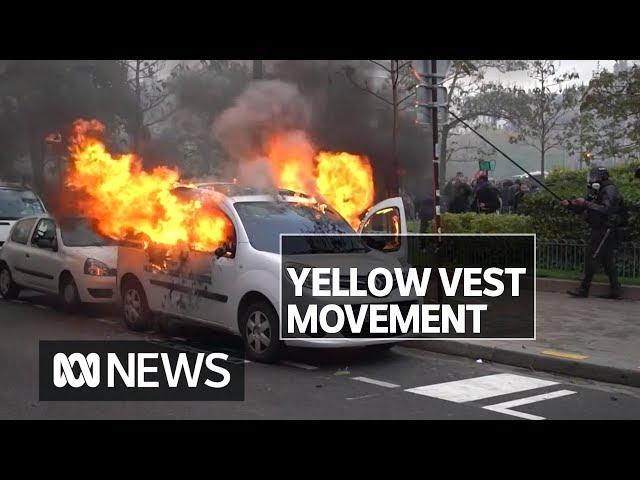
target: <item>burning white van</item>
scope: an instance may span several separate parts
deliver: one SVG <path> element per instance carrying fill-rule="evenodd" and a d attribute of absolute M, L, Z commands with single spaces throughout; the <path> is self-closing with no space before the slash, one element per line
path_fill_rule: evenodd
<path fill-rule="evenodd" d="M 234 190 L 223 193 L 212 191 L 206 192 L 232 224 L 233 230 L 225 245 L 212 253 L 189 251 L 170 254 L 165 250 L 150 246 L 145 249 L 142 245 L 120 246 L 118 257 L 118 292 L 121 297 L 125 325 L 132 330 L 143 331 L 153 327 L 155 315 L 163 315 L 216 327 L 242 337 L 248 358 L 263 362 L 273 362 L 281 356 L 285 345 L 311 347 L 347 347 L 373 345 L 383 349 L 394 344 L 388 340 L 340 338 L 318 340 L 313 338 L 281 341 L 279 334 L 279 301 L 281 264 L 280 251 L 280 233 L 307 233 L 321 226 L 335 234 L 354 234 L 354 230 L 345 219 L 330 207 L 319 203 L 311 197 L 282 190 L 271 194 L 237 186 Z M 399 234 L 407 233 L 404 209 L 401 198 L 390 198 L 371 207 L 364 217 L 360 231 Z M 398 250 L 386 255 L 389 262 L 399 267 Z M 369 255 L 360 250 L 347 255 Z"/>

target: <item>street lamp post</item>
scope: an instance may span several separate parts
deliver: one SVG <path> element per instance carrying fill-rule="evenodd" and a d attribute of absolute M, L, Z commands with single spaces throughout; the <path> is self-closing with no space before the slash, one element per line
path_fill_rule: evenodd
<path fill-rule="evenodd" d="M 417 123 L 426 126 L 431 125 L 433 153 L 433 186 L 434 216 L 438 242 L 436 249 L 436 268 L 440 263 L 440 256 L 442 240 L 442 226 L 440 200 L 439 172 L 440 168 L 440 149 L 438 125 L 440 120 L 445 121 L 448 113 L 447 106 L 447 90 L 442 84 L 449 66 L 449 61 L 435 60 L 413 60 L 413 67 L 414 74 L 418 80 L 416 95 L 416 103 Z M 442 283 L 437 281 L 437 301 L 441 304 L 443 299 Z"/>

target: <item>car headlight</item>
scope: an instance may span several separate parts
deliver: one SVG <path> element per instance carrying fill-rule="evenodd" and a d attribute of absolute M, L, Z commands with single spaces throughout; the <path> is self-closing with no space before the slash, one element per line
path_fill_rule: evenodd
<path fill-rule="evenodd" d="M 88 275 L 99 276 L 116 276 L 116 269 L 112 269 L 108 267 L 105 263 L 98 260 L 92 258 L 88 258 L 85 262 L 84 267 L 84 273 Z"/>
<path fill-rule="evenodd" d="M 285 265 L 285 269 L 287 273 L 287 278 L 293 282 L 293 280 L 286 269 L 291 268 L 295 270 L 297 276 L 300 277 L 303 268 L 312 268 L 311 266 L 303 264 L 292 262 L 287 262 Z M 312 288 L 312 277 L 310 272 L 303 284 L 303 287 L 310 289 Z"/>

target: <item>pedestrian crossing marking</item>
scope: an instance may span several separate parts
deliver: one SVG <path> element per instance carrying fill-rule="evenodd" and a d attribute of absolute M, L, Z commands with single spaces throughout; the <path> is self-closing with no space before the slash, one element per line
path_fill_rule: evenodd
<path fill-rule="evenodd" d="M 587 355 L 577 353 L 563 352 L 552 350 L 543 350 L 540 354 L 551 356 L 575 360 L 583 360 L 589 358 Z"/>
<path fill-rule="evenodd" d="M 404 390 L 408 392 L 454 402 L 461 403 L 480 400 L 487 398 L 555 385 L 559 384 L 556 382 L 518 375 L 504 373 L 436 384 L 417 387 Z"/>
<path fill-rule="evenodd" d="M 545 417 L 530 414 L 513 410 L 511 408 L 542 401 L 550 399 L 557 398 L 577 393 L 576 391 L 562 390 L 552 392 L 529 397 L 523 398 L 483 407 L 485 409 L 504 414 L 526 419 L 531 420 L 545 420 Z"/>

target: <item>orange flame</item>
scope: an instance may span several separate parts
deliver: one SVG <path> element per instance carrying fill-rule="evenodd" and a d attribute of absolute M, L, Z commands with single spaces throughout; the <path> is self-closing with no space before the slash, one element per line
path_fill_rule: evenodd
<path fill-rule="evenodd" d="M 373 171 L 368 159 L 364 156 L 343 152 L 317 151 L 303 132 L 296 131 L 276 134 L 269 139 L 265 149 L 274 176 L 279 187 L 313 195 L 319 194 L 355 228 L 360 225 L 359 215 L 372 205 L 374 198 Z"/>
<path fill-rule="evenodd" d="M 320 151 L 316 157 L 317 167 L 317 175 L 316 180 L 319 193 L 357 230 L 360 223 L 359 215 L 373 204 L 374 197 L 373 176 L 371 165 L 366 157 L 343 152 L 337 153 Z"/>
<path fill-rule="evenodd" d="M 97 121 L 76 120 L 73 125 L 73 134 L 69 148 L 71 164 L 65 183 L 73 190 L 84 192 L 79 204 L 82 214 L 97 219 L 97 227 L 103 234 L 118 239 L 141 234 L 153 242 L 170 246 L 174 246 L 184 242 L 194 249 L 208 251 L 216 250 L 231 234 L 231 226 L 227 217 L 211 205 L 205 205 L 199 200 L 184 200 L 171 192 L 179 178 L 178 171 L 161 165 L 149 172 L 144 171 L 139 158 L 132 154 L 112 156 L 99 138 L 104 133 L 104 125 Z"/>

